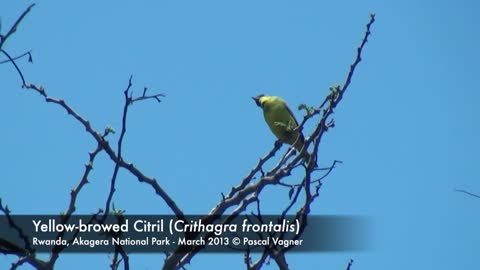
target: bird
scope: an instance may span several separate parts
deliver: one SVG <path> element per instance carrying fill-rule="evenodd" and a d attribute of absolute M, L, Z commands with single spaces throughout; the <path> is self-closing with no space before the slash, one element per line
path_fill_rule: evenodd
<path fill-rule="evenodd" d="M 256 105 L 263 109 L 263 112 L 265 120 L 272 132 L 281 142 L 291 145 L 298 151 L 301 153 L 304 146 L 304 137 L 302 133 L 298 128 L 299 125 L 294 115 L 284 100 L 281 97 L 262 94 L 251 98 L 255 101 Z"/>

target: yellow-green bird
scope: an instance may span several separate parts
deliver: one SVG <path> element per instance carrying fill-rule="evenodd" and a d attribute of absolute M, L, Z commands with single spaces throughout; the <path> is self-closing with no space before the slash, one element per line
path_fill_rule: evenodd
<path fill-rule="evenodd" d="M 304 137 L 301 131 L 297 130 L 298 123 L 294 115 L 284 100 L 277 96 L 270 96 L 261 94 L 253 98 L 257 105 L 263 109 L 264 117 L 266 122 L 275 136 L 282 142 L 293 146 L 297 151 L 301 152 L 304 145 Z"/>

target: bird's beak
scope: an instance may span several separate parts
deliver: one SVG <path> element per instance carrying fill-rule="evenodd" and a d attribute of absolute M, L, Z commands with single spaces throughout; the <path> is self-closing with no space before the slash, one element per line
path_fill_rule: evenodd
<path fill-rule="evenodd" d="M 261 107 L 260 101 L 258 100 L 261 99 L 257 96 L 258 97 L 252 97 L 252 98 L 255 102 L 257 106 Z"/>

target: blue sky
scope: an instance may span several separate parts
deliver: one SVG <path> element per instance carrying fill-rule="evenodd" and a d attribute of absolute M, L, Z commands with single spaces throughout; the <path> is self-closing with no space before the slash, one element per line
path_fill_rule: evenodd
<path fill-rule="evenodd" d="M 63 98 L 100 130 L 109 125 L 119 129 L 124 89 L 132 73 L 135 92 L 140 93 L 144 86 L 167 95 L 161 104 L 146 102 L 132 107 L 124 148 L 125 156 L 147 174 L 155 177 L 186 213 L 206 213 L 271 147 L 274 139 L 250 97 L 262 93 L 283 96 L 294 109 L 299 103 L 318 104 L 334 84 L 343 82 L 371 12 L 377 13 L 377 20 L 350 88 L 335 114 L 336 126 L 323 140 L 319 163 L 326 165 L 336 158 L 344 162 L 324 183 L 323 189 L 312 210 L 312 214 L 365 215 L 374 219 L 373 249 L 367 252 L 315 253 L 288 255 L 291 269 L 305 269 L 314 264 L 326 269 L 344 269 L 350 257 L 355 260 L 352 269 L 471 269 L 477 267 L 480 220 L 478 213 L 480 200 L 454 191 L 456 187 L 480 193 L 478 165 L 480 146 L 478 74 L 480 36 L 478 32 L 480 4 L 475 1 L 345 1 L 241 1 L 143 1 L 139 2 L 95 1 L 68 2 L 40 1 L 3 48 L 13 55 L 33 50 L 34 64 L 18 61 L 28 81 L 45 86 L 50 95 Z M 0 68 L 0 120 L 2 127 L 0 138 L 1 198 L 16 213 L 53 214 L 65 211 L 70 190 L 78 181 L 94 142 L 81 126 L 59 108 L 43 101 L 38 94 L 20 89 L 21 83 L 13 67 L 3 64 Z M 148 187 L 122 171 L 115 196 L 115 205 L 133 214 L 169 213 L 163 201 Z M 97 162 L 89 184 L 79 197 L 78 213 L 91 213 L 103 206 L 113 165 L 102 155 Z M 208 255 L 195 256 L 190 269 L 244 269 L 242 255 Z M 58 262 L 58 269 L 108 268 L 108 255 L 76 255 L 64 255 Z M 3 34 L 31 1 L 0 1 L 0 12 Z M 158 269 L 164 255 L 132 255 L 131 262 L 135 269 Z M 264 199 L 267 212 L 276 213 L 277 189 L 270 189 Z M 0 269 L 9 265 L 11 258 L 0 256 Z M 272 264 L 264 269 L 276 269 Z"/>

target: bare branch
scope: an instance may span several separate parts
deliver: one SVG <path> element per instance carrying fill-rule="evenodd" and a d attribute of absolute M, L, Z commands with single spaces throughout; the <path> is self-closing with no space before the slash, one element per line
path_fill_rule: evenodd
<path fill-rule="evenodd" d="M 16 224 L 12 218 L 10 214 L 10 211 L 7 206 L 4 207 L 0 198 L 0 211 L 4 213 L 6 217 L 10 227 L 14 229 L 17 233 L 19 237 L 23 240 L 25 248 L 28 252 L 33 253 L 34 253 L 34 249 L 32 247 L 30 243 L 29 238 L 23 231 L 23 229 Z"/>
<path fill-rule="evenodd" d="M 232 189 L 227 196 L 228 197 L 232 197 L 234 194 L 243 189 L 247 186 L 256 174 L 260 171 L 262 167 L 268 160 L 274 156 L 276 152 L 280 149 L 281 145 L 276 143 L 273 148 L 268 154 L 261 158 L 257 164 L 249 173 L 240 183 L 238 186 L 232 187 Z"/>
<path fill-rule="evenodd" d="M 100 145 L 97 145 L 96 149 L 89 153 L 89 160 L 85 166 L 84 172 L 79 182 L 75 188 L 71 190 L 70 196 L 70 200 L 69 205 L 65 213 L 61 216 L 61 220 L 62 224 L 66 224 L 76 209 L 76 200 L 83 187 L 88 183 L 88 177 L 90 173 L 93 169 L 93 164 L 95 159 L 97 155 L 101 152 L 102 148 Z M 66 247 L 61 245 L 57 246 L 56 244 L 52 250 L 50 259 L 46 264 L 53 266 L 60 255 L 60 252 Z M 66 231 L 62 231 L 58 233 L 56 240 L 63 237 Z"/>
<path fill-rule="evenodd" d="M 465 190 L 459 189 L 454 189 L 454 191 L 464 193 L 473 197 L 480 198 L 480 195 L 475 194 Z"/>
<path fill-rule="evenodd" d="M 288 264 L 286 260 L 285 255 L 283 252 L 273 252 L 269 254 L 271 255 L 271 256 L 274 260 L 278 266 L 280 270 L 289 270 Z"/>
<path fill-rule="evenodd" d="M 350 259 L 350 260 L 346 268 L 346 270 L 351 270 L 351 267 L 353 263 L 353 259 Z"/>
<path fill-rule="evenodd" d="M 20 247 L 4 239 L 0 239 L 0 252 L 6 255 L 13 254 L 19 257 L 18 261 L 12 264 L 11 269 L 16 269 L 25 263 L 27 263 L 37 269 L 48 269 L 47 264 L 43 261 L 35 257 L 35 250 L 31 247 L 30 242 L 28 236 L 24 234 L 23 230 L 14 222 L 10 214 L 10 211 L 7 206 L 3 206 L 1 199 L 0 200 L 0 211 L 4 213 L 9 223 L 9 226 L 15 230 L 24 243 L 24 247 Z"/>
<path fill-rule="evenodd" d="M 250 267 L 251 270 L 256 270 L 260 269 L 267 259 L 268 258 L 268 254 L 265 250 L 262 254 L 262 256 L 253 264 Z"/>
<path fill-rule="evenodd" d="M 342 88 L 341 93 L 339 97 L 340 100 L 343 95 L 343 94 L 346 90 L 350 84 L 355 70 L 357 65 L 359 64 L 362 59 L 361 56 L 363 49 L 368 40 L 368 38 L 371 34 L 370 28 L 375 21 L 375 14 L 373 13 L 371 14 L 370 15 L 370 20 L 368 24 L 366 25 L 366 29 L 365 34 L 362 40 L 360 45 L 357 49 L 357 53 L 356 58 L 354 62 L 350 67 L 350 69 L 345 82 Z"/>
<path fill-rule="evenodd" d="M 7 56 L 9 62 L 11 62 L 14 66 L 22 81 L 22 87 L 25 86 L 26 82 L 25 81 L 24 76 L 20 69 L 13 58 L 5 51 L 2 48 L 0 51 Z"/>
<path fill-rule="evenodd" d="M 2 61 L 0 61 L 0 64 L 4 64 L 7 63 L 12 62 L 12 61 L 13 60 L 17 60 L 26 56 L 30 57 L 28 59 L 29 62 L 33 62 L 32 57 L 31 51 L 28 51 L 20 55 L 13 57 L 10 58 L 13 59 L 11 60 L 10 59 Z"/>
<path fill-rule="evenodd" d="M 117 160 L 122 160 L 122 147 L 123 141 L 126 131 L 126 121 L 128 110 L 129 104 L 131 104 L 131 100 L 129 96 L 129 91 L 132 85 L 132 76 L 130 76 L 127 87 L 124 92 L 125 103 L 124 106 L 122 120 L 122 125 L 120 137 L 117 144 Z M 110 191 L 108 195 L 105 207 L 105 218 L 109 214 L 109 210 L 112 198 L 115 191 L 115 186 L 116 180 L 120 166 L 121 165 L 116 161 L 113 174 L 111 180 Z"/>
<path fill-rule="evenodd" d="M 153 99 L 154 99 L 159 103 L 161 102 L 160 97 L 165 97 L 165 94 L 160 93 L 151 95 L 146 95 L 147 90 L 148 90 L 146 86 L 143 91 L 142 96 L 141 96 L 134 98 L 130 97 L 130 100 L 132 104 L 135 102 L 144 100 Z"/>
<path fill-rule="evenodd" d="M 179 219 L 185 220 L 185 217 L 183 213 L 170 196 L 163 190 L 155 179 L 145 175 L 133 164 L 128 162 L 123 159 L 118 159 L 117 155 L 108 142 L 102 135 L 93 128 L 89 121 L 84 118 L 79 114 L 63 100 L 54 98 L 48 96 L 44 88 L 33 84 L 28 84 L 24 87 L 28 89 L 34 90 L 44 97 L 46 102 L 56 104 L 65 109 L 67 113 L 83 125 L 87 132 L 93 137 L 106 153 L 112 161 L 128 171 L 136 177 L 137 177 L 138 181 L 146 183 L 152 187 L 155 191 L 165 202 Z"/>
<path fill-rule="evenodd" d="M 13 25 L 7 33 L 8 34 L 2 35 L 0 35 L 0 48 L 1 50 L 4 44 L 11 35 L 16 32 L 18 27 L 21 22 L 31 10 L 35 5 L 36 4 L 31 4 L 20 16 Z"/>
<path fill-rule="evenodd" d="M 25 86 L 25 80 L 23 75 L 21 71 L 15 62 L 15 59 L 10 56 L 3 48 L 3 46 L 10 36 L 16 32 L 19 25 L 25 17 L 31 10 L 35 4 L 31 4 L 20 16 L 15 22 L 13 25 L 5 35 L 0 35 L 0 51 L 7 56 L 9 62 L 12 62 L 22 81 L 22 87 Z"/>

